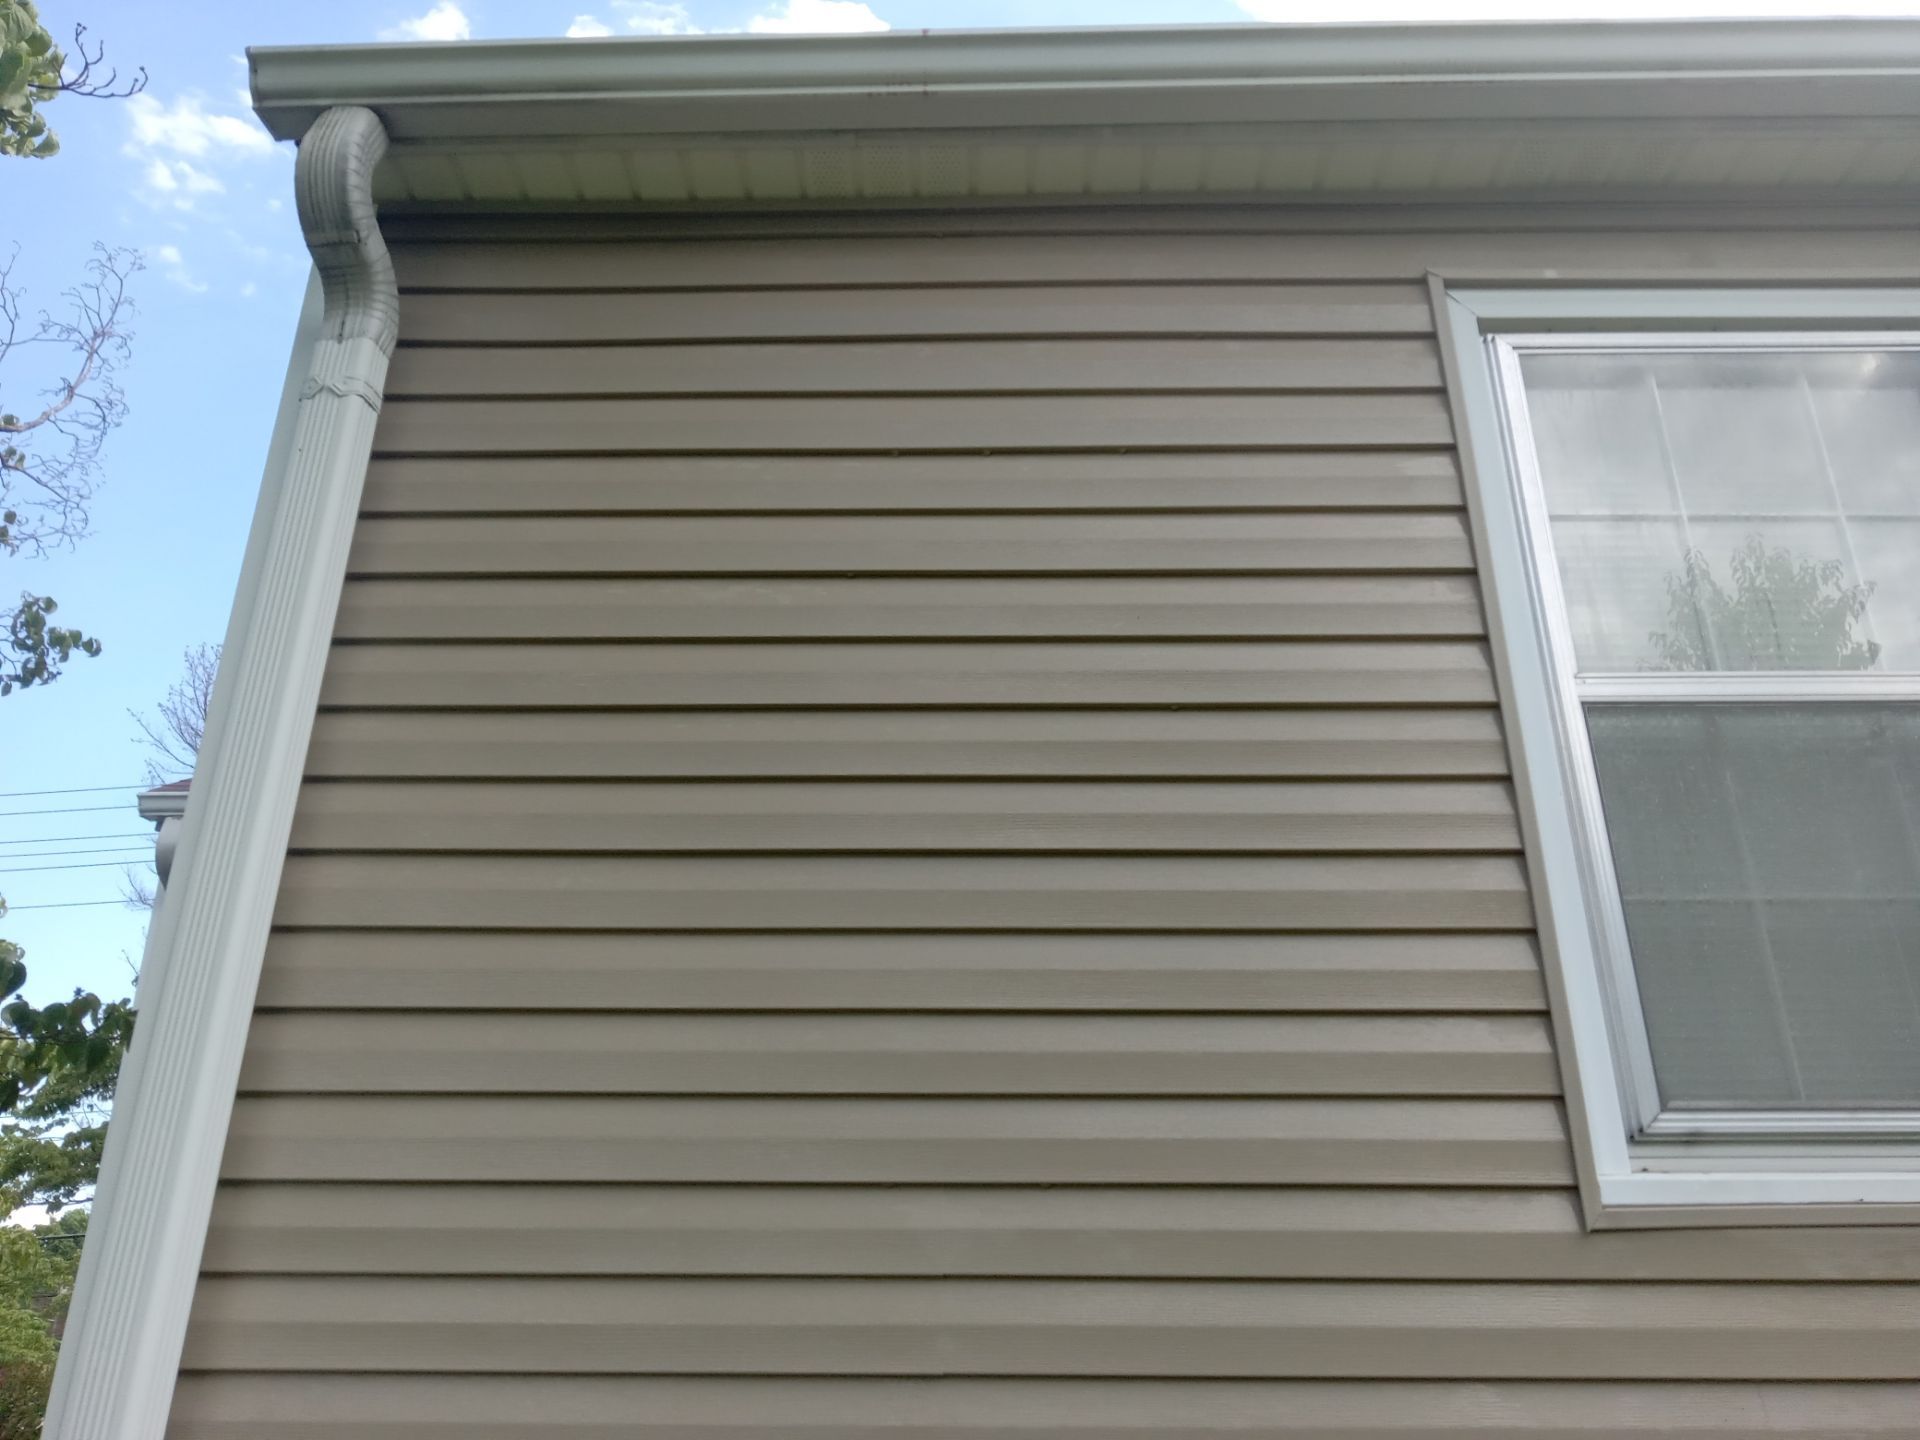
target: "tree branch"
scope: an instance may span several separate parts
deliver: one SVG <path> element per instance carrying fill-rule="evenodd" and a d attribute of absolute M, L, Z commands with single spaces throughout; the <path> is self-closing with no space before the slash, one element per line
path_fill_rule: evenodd
<path fill-rule="evenodd" d="M 128 294 L 128 278 L 142 267 L 137 253 L 97 246 L 84 281 L 64 292 L 69 311 L 59 318 L 44 312 L 30 328 L 23 320 L 22 291 L 12 283 L 13 257 L 0 267 L 0 379 L 8 389 L 19 390 L 18 368 L 33 348 L 53 347 L 67 353 L 70 370 L 40 387 L 36 401 L 24 416 L 0 403 L 0 512 L 6 512 L 0 546 L 10 553 L 40 554 L 55 546 L 82 538 L 88 526 L 87 505 L 98 483 L 97 461 L 107 436 L 125 415 L 125 401 L 115 379 L 116 366 L 128 355 L 133 304 Z"/>
<path fill-rule="evenodd" d="M 104 62 L 104 46 L 96 41 L 90 53 L 85 38 L 88 28 L 83 24 L 75 24 L 73 52 L 80 60 L 78 69 L 70 72 L 63 71 L 55 93 L 76 95 L 85 98 L 127 98 L 144 90 L 149 82 L 145 66 L 138 68 L 134 77 L 121 88 L 117 69 L 109 69 L 103 79 L 94 79 L 94 68 Z"/>

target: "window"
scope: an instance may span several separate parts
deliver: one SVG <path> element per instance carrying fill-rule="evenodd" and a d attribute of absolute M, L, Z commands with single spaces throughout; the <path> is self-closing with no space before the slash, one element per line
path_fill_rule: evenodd
<path fill-rule="evenodd" d="M 1600 1211 L 1626 1206 L 1826 1205 L 1826 1218 L 1872 1218 L 1873 1202 L 1920 1202 L 1920 309 L 1909 292 L 1555 292 L 1457 291 L 1450 298 L 1480 536 L 1550 961 L 1557 969 Z"/>

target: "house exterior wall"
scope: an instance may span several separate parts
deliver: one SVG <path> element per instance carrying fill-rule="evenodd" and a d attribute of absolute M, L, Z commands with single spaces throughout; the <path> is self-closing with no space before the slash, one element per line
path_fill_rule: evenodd
<path fill-rule="evenodd" d="M 1920 1434 L 1920 1229 L 1583 1230 L 1426 278 L 1920 279 L 1912 224 L 1712 225 L 1616 210 L 1383 219 L 1254 210 L 661 222 L 576 218 L 393 222 L 403 316 L 173 1410 L 174 1440 L 904 1436 L 1879 1436 Z"/>

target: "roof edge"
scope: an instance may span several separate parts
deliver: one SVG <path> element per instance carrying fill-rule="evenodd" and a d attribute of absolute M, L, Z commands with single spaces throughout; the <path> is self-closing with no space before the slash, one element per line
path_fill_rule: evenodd
<path fill-rule="evenodd" d="M 320 111 L 338 105 L 375 109 L 398 144 L 541 136 L 1264 122 L 1556 118 L 1920 117 L 1920 20 L 1828 19 L 1330 26 L 1229 26 L 926 32 L 810 37 L 712 36 L 257 48 L 248 51 L 256 111 L 276 138 L 297 139 Z"/>

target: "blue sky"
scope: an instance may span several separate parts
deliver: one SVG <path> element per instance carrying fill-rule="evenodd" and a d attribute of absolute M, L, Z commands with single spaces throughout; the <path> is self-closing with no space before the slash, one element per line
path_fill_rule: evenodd
<path fill-rule="evenodd" d="M 326 6 L 199 0 L 186 10 L 145 0 L 41 1 L 42 18 L 61 36 L 82 20 L 123 70 L 145 65 L 151 87 L 134 101 L 59 100 L 46 111 L 64 145 L 52 161 L 0 160 L 0 211 L 20 249 L 15 275 L 36 303 L 53 308 L 97 241 L 143 251 L 134 354 L 122 377 L 131 414 L 110 442 L 91 535 L 72 551 L 38 562 L 9 561 L 8 582 L 58 596 L 66 619 L 104 638 L 103 656 L 75 664 L 55 686 L 0 699 L 0 793 L 122 786 L 97 793 L 0 799 L 0 855 L 40 855 L 0 863 L 0 890 L 14 908 L 0 932 L 29 947 L 29 996 L 42 1004 L 77 984 L 122 993 L 143 940 L 146 915 L 115 904 L 118 868 L 27 868 L 101 864 L 105 856 L 44 853 L 140 844 L 131 795 L 145 768 L 128 709 L 150 707 L 179 674 L 183 649 L 222 637 L 307 267 L 291 208 L 291 147 L 272 143 L 246 109 L 244 51 L 249 45 L 401 40 L 1051 25 L 1490 18 L 1832 12 L 1894 14 L 1920 11 L 1920 0 L 1291 0 L 686 0 L 338 0 Z"/>

